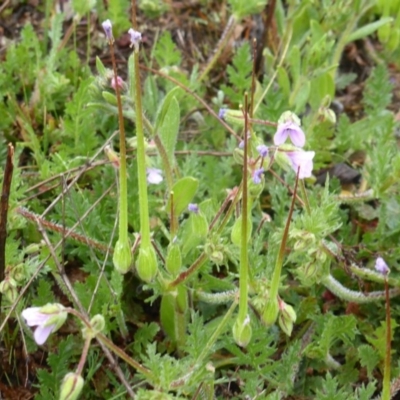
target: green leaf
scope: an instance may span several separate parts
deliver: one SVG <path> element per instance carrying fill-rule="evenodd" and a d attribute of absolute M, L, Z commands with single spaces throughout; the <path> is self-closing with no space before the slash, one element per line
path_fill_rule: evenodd
<path fill-rule="evenodd" d="M 387 18 L 382 18 L 379 20 L 366 25 L 358 29 L 350 34 L 346 39 L 345 44 L 347 44 L 356 40 L 358 40 L 370 35 L 380 28 L 381 27 L 388 23 L 391 23 L 394 19 L 390 17 L 385 17 Z"/>
<path fill-rule="evenodd" d="M 159 135 L 162 142 L 168 158 L 169 163 L 172 167 L 174 164 L 174 153 L 179 131 L 180 119 L 180 109 L 179 104 L 176 97 L 172 97 L 165 106 L 166 110 L 165 114 L 161 123 L 159 131 Z"/>
<path fill-rule="evenodd" d="M 311 85 L 310 96 L 309 100 L 311 105 L 314 110 L 318 109 L 321 105 L 323 99 L 328 95 L 331 99 L 334 98 L 335 90 L 335 86 L 334 81 L 330 73 L 326 72 L 325 74 L 318 76 L 311 80 Z"/>
<path fill-rule="evenodd" d="M 184 177 L 178 181 L 174 184 L 172 189 L 173 195 L 173 211 L 175 216 L 177 217 L 185 210 L 186 210 L 189 204 L 192 200 L 198 188 L 199 184 L 198 180 L 192 177 Z M 166 209 L 169 211 L 171 208 L 171 196 L 168 201 Z"/>
<path fill-rule="evenodd" d="M 361 366 L 366 367 L 367 371 L 368 377 L 372 378 L 372 374 L 374 369 L 378 364 L 381 360 L 381 359 L 378 353 L 372 346 L 365 344 L 358 347 L 358 350 L 360 361 Z"/>
<path fill-rule="evenodd" d="M 299 81 L 299 83 L 294 90 L 289 100 L 290 107 L 295 107 L 295 113 L 299 113 L 304 110 L 304 108 L 308 100 L 310 95 L 311 85 L 309 80 L 301 80 L 303 81 Z"/>
<path fill-rule="evenodd" d="M 277 72 L 277 79 L 280 87 L 287 98 L 291 97 L 290 96 L 290 92 L 291 88 L 290 81 L 287 71 L 283 67 L 279 66 Z"/>
<path fill-rule="evenodd" d="M 183 228 L 182 239 L 183 237 L 182 250 L 183 255 L 185 255 L 191 250 L 200 244 L 204 241 L 208 234 L 208 223 L 205 217 L 202 213 L 196 214 L 192 213 L 186 222 Z"/>
<path fill-rule="evenodd" d="M 182 57 L 180 53 L 172 39 L 170 31 L 164 31 L 164 32 L 155 46 L 154 52 L 154 56 L 157 62 L 161 67 L 176 66 L 181 64 Z"/>

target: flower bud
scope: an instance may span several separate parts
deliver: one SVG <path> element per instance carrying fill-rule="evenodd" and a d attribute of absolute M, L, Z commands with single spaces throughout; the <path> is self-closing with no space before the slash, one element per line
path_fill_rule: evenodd
<path fill-rule="evenodd" d="M 168 251 L 166 261 L 166 268 L 169 273 L 174 276 L 176 276 L 179 272 L 181 268 L 182 264 L 182 260 L 181 251 L 179 245 L 176 243 L 171 243 L 168 249 Z"/>
<path fill-rule="evenodd" d="M 278 317 L 279 312 L 279 308 L 278 299 L 276 298 L 270 298 L 268 300 L 263 313 L 262 316 L 262 320 L 264 324 L 268 327 L 274 325 Z"/>
<path fill-rule="evenodd" d="M 244 321 L 240 321 L 240 318 L 237 318 L 233 326 L 232 333 L 233 333 L 233 337 L 235 341 L 238 345 L 242 347 L 246 347 L 250 341 L 252 336 L 252 329 L 250 324 L 250 320 L 249 316 L 247 316 Z"/>
<path fill-rule="evenodd" d="M 18 295 L 17 290 L 17 285 L 16 281 L 12 278 L 9 277 L 4 280 L 0 283 L 0 293 L 1 293 L 8 299 L 10 303 L 13 303 L 16 299 Z"/>
<path fill-rule="evenodd" d="M 219 113 L 220 118 L 224 119 L 226 122 L 232 125 L 242 128 L 244 127 L 244 116 L 242 111 L 240 110 L 226 109 L 221 109 Z"/>
<path fill-rule="evenodd" d="M 114 250 L 113 261 L 115 269 L 120 273 L 123 274 L 127 273 L 131 266 L 132 262 L 132 256 L 131 251 L 130 244 L 129 240 L 123 241 L 119 239 L 116 244 Z"/>
<path fill-rule="evenodd" d="M 210 261 L 216 264 L 217 265 L 222 265 L 224 261 L 224 253 L 221 251 L 218 250 L 214 251 L 209 255 Z"/>
<path fill-rule="evenodd" d="M 264 176 L 262 174 L 260 178 L 261 179 L 260 183 L 256 183 L 254 180 L 254 177 L 250 177 L 250 179 L 248 179 L 248 187 L 249 195 L 254 199 L 258 198 L 261 194 L 264 188 L 265 182 Z"/>
<path fill-rule="evenodd" d="M 140 279 L 146 282 L 151 282 L 155 277 L 157 275 L 158 269 L 156 254 L 154 248 L 150 246 L 146 247 L 141 246 L 139 250 L 139 255 L 136 264 L 136 268 Z"/>
<path fill-rule="evenodd" d="M 99 314 L 96 314 L 90 321 L 90 327 L 85 326 L 82 330 L 82 334 L 83 338 L 92 338 L 96 336 L 96 335 L 104 330 L 105 326 L 105 321 L 103 316 Z"/>
<path fill-rule="evenodd" d="M 29 245 L 24 249 L 24 253 L 27 255 L 33 254 L 39 252 L 43 246 L 42 243 L 33 243 Z"/>
<path fill-rule="evenodd" d="M 64 378 L 61 385 L 60 394 L 59 400 L 76 400 L 79 396 L 82 390 L 84 383 L 84 379 L 79 375 L 75 373 L 68 373 Z"/>
<path fill-rule="evenodd" d="M 12 277 L 14 278 L 16 282 L 20 282 L 24 281 L 26 277 L 26 273 L 25 268 L 23 263 L 21 263 L 17 265 L 13 267 L 12 266 L 11 273 Z"/>
<path fill-rule="evenodd" d="M 302 230 L 297 230 L 292 233 L 290 233 L 290 236 L 295 238 L 297 239 L 294 245 L 294 250 L 298 251 L 302 251 L 306 249 L 308 249 L 314 245 L 316 241 L 315 235 L 313 233 Z"/>
<path fill-rule="evenodd" d="M 318 111 L 318 118 L 320 122 L 327 122 L 333 125 L 335 125 L 337 121 L 336 115 L 334 111 L 331 109 L 327 107 L 320 107 Z"/>
<path fill-rule="evenodd" d="M 288 336 L 290 336 L 292 332 L 293 328 L 293 324 L 296 320 L 297 316 L 295 311 L 291 305 L 287 304 L 283 301 L 281 300 L 279 305 L 280 311 L 278 322 L 283 332 Z"/>

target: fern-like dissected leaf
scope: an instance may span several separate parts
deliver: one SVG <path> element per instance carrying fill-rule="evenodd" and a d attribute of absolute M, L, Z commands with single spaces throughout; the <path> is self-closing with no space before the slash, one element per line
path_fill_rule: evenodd
<path fill-rule="evenodd" d="M 182 56 L 172 39 L 170 32 L 165 31 L 161 36 L 156 45 L 154 49 L 154 56 L 156 60 L 160 67 L 179 66 L 181 63 Z"/>
<path fill-rule="evenodd" d="M 249 90 L 251 87 L 251 83 L 252 63 L 250 55 L 250 46 L 248 42 L 246 42 L 240 47 L 239 47 L 232 61 L 232 65 L 227 66 L 228 77 L 230 86 L 222 85 L 222 89 L 231 103 L 236 104 L 243 104 L 244 92 Z"/>
<path fill-rule="evenodd" d="M 72 363 L 75 362 L 79 355 L 81 350 L 79 345 L 73 336 L 68 336 L 67 338 L 59 343 L 57 347 L 57 352 L 51 354 L 46 358 L 49 366 L 49 370 L 42 369 L 38 370 L 37 375 L 39 382 L 40 392 L 35 398 L 46 400 L 52 398 L 58 398 L 59 390 L 61 382 L 65 375 L 70 372 Z M 83 346 L 83 341 L 81 345 Z"/>
<path fill-rule="evenodd" d="M 367 115 L 372 114 L 378 114 L 382 111 L 385 110 L 390 103 L 392 98 L 392 93 L 393 85 L 390 83 L 389 76 L 387 69 L 384 64 L 379 64 L 372 72 L 367 81 L 365 86 L 363 102 L 365 106 L 365 111 Z"/>

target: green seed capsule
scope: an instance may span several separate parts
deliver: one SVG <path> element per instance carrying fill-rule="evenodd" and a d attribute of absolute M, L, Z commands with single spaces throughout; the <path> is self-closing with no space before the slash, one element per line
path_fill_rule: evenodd
<path fill-rule="evenodd" d="M 250 318 L 247 316 L 244 321 L 240 321 L 238 317 L 234 324 L 232 331 L 234 340 L 238 345 L 242 347 L 246 347 L 249 343 L 251 339 L 252 335 L 252 329 L 250 323 Z"/>
<path fill-rule="evenodd" d="M 174 276 L 176 276 L 179 272 L 181 268 L 182 264 L 182 260 L 181 251 L 179 245 L 175 243 L 173 243 L 169 245 L 167 257 L 166 260 L 166 268 L 169 273 Z"/>
<path fill-rule="evenodd" d="M 156 254 L 154 248 L 150 246 L 145 248 L 141 247 L 139 251 L 139 255 L 137 260 L 136 267 L 140 279 L 146 282 L 150 282 L 154 279 L 157 274 L 158 270 L 158 266 Z"/>
<path fill-rule="evenodd" d="M 113 261 L 115 269 L 122 274 L 127 273 L 131 266 L 132 262 L 132 257 L 130 245 L 129 240 L 124 241 L 118 240 L 115 246 L 113 258 Z"/>

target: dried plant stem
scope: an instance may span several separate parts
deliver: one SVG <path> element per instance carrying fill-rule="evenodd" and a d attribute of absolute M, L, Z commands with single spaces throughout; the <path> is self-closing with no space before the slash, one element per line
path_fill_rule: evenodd
<path fill-rule="evenodd" d="M 6 163 L 4 172 L 3 183 L 0 202 L 0 282 L 4 281 L 5 274 L 5 270 L 6 262 L 5 253 L 7 233 L 7 219 L 9 203 L 9 198 L 14 167 L 13 162 L 14 149 L 11 143 L 8 147 Z M 0 293 L 0 314 L 1 312 L 1 307 L 2 293 Z"/>
<path fill-rule="evenodd" d="M 220 55 L 225 48 L 233 32 L 237 22 L 236 18 L 232 15 L 229 19 L 215 50 L 211 58 L 209 59 L 207 64 L 202 73 L 198 79 L 198 82 L 202 82 L 207 76 L 210 71 L 214 66 L 218 60 Z"/>
<path fill-rule="evenodd" d="M 47 220 L 23 207 L 18 207 L 15 211 L 22 216 L 27 219 L 33 222 L 39 221 L 45 227 L 55 232 L 61 233 L 65 238 L 69 236 L 75 240 L 83 244 L 86 244 L 103 252 L 113 252 L 113 249 L 97 241 L 79 233 L 72 231 L 73 228 L 69 229 L 61 225 Z M 108 193 L 114 185 L 106 191 Z M 77 226 L 78 222 L 75 226 Z"/>
<path fill-rule="evenodd" d="M 276 261 L 274 271 L 271 279 L 270 298 L 273 299 L 277 298 L 280 284 L 280 280 L 285 252 L 286 245 L 292 216 L 294 209 L 299 178 L 299 170 L 296 176 L 296 180 L 294 189 L 294 193 L 291 204 L 289 212 L 285 226 L 281 242 L 280 247 Z"/>

